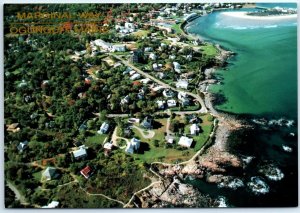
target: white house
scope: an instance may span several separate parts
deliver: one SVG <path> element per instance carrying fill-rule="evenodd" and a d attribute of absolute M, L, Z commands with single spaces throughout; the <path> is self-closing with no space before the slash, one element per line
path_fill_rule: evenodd
<path fill-rule="evenodd" d="M 83 146 L 80 146 L 78 150 L 72 152 L 75 159 L 78 159 L 86 157 L 87 155 L 86 149 L 88 149 L 84 146 L 86 145 L 81 145 Z"/>
<path fill-rule="evenodd" d="M 127 104 L 129 103 L 129 95 L 126 96 L 122 99 L 120 103 L 122 104 L 120 105 Z"/>
<path fill-rule="evenodd" d="M 91 45 L 94 46 L 98 46 L 102 48 L 103 49 L 108 51 L 108 50 L 112 49 L 112 44 L 104 41 L 102 39 L 98 39 L 96 40 L 91 42 Z"/>
<path fill-rule="evenodd" d="M 167 98 L 171 98 L 174 97 L 175 93 L 170 89 L 165 89 L 163 92 L 163 96 Z"/>
<path fill-rule="evenodd" d="M 46 206 L 42 206 L 41 208 L 56 208 L 59 204 L 59 202 L 57 201 L 53 201 Z"/>
<path fill-rule="evenodd" d="M 190 130 L 191 135 L 197 135 L 199 133 L 200 129 L 198 125 L 194 123 L 194 124 L 191 125 Z"/>
<path fill-rule="evenodd" d="M 168 107 L 176 107 L 176 101 L 172 99 L 173 100 L 168 100 L 167 103 Z"/>
<path fill-rule="evenodd" d="M 134 24 L 132 23 L 126 22 L 124 26 L 125 26 L 125 28 L 134 30 L 135 28 Z"/>
<path fill-rule="evenodd" d="M 141 79 L 140 82 L 144 84 L 148 84 L 151 80 L 148 78 L 144 78 L 146 79 Z"/>
<path fill-rule="evenodd" d="M 186 80 L 178 80 L 176 84 L 176 88 L 178 88 L 187 89 L 189 84 L 188 85 L 188 81 Z"/>
<path fill-rule="evenodd" d="M 130 142 L 127 143 L 127 148 L 126 146 L 125 152 L 130 153 L 128 154 L 132 154 L 135 152 L 133 151 L 138 151 L 138 150 L 140 146 L 140 140 L 136 139 L 137 138 L 132 138 Z"/>
<path fill-rule="evenodd" d="M 181 67 L 179 63 L 177 62 L 173 62 L 173 64 L 175 72 L 179 73 L 181 72 L 180 68 L 181 70 Z"/>
<path fill-rule="evenodd" d="M 144 50 L 145 52 L 149 52 L 153 51 L 153 48 L 151 47 L 145 47 Z"/>
<path fill-rule="evenodd" d="M 186 97 L 187 99 L 187 95 L 186 92 L 182 92 L 180 91 L 177 96 L 180 101 L 181 99 L 181 101 L 185 99 Z"/>
<path fill-rule="evenodd" d="M 166 78 L 166 73 L 162 72 L 159 72 L 158 71 L 157 76 L 159 79 L 163 79 Z"/>
<path fill-rule="evenodd" d="M 130 71 L 129 72 L 130 77 L 131 76 L 137 72 L 133 70 L 132 70 Z"/>
<path fill-rule="evenodd" d="M 156 101 L 157 104 L 159 109 L 164 109 L 165 105 L 165 101 L 160 100 Z"/>
<path fill-rule="evenodd" d="M 184 92 L 179 92 L 178 94 L 178 98 L 183 106 L 185 106 L 189 105 L 189 101 L 190 102 L 186 93 Z"/>
<path fill-rule="evenodd" d="M 135 80 L 140 79 L 141 75 L 138 73 L 135 74 L 130 77 L 131 80 Z"/>
<path fill-rule="evenodd" d="M 112 52 L 125 52 L 126 50 L 126 49 L 125 45 L 120 44 L 118 45 L 113 45 L 112 48 Z"/>
<path fill-rule="evenodd" d="M 191 138 L 185 137 L 187 136 L 183 136 L 181 137 L 180 138 L 180 139 L 178 143 L 180 145 L 184 147 L 190 148 L 191 144 L 192 146 L 193 139 Z"/>
<path fill-rule="evenodd" d="M 56 169 L 53 167 L 47 167 L 46 169 L 42 174 L 42 178 L 46 180 L 50 180 L 55 178 L 59 175 L 56 173 Z"/>
<path fill-rule="evenodd" d="M 105 148 L 103 149 L 106 149 L 111 150 L 113 146 L 113 144 L 108 142 L 106 143 L 105 143 L 103 147 Z"/>
<path fill-rule="evenodd" d="M 109 128 L 109 124 L 105 122 L 103 123 L 102 124 L 100 128 L 97 132 L 97 133 L 102 134 L 108 133 L 107 132 Z"/>
<path fill-rule="evenodd" d="M 150 53 L 149 58 L 152 60 L 156 60 L 157 56 L 153 53 Z"/>

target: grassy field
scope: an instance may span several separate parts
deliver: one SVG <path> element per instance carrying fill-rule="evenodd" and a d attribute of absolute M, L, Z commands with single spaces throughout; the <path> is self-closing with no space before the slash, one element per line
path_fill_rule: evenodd
<path fill-rule="evenodd" d="M 41 181 L 42 173 L 42 171 L 38 171 L 40 172 L 36 172 L 32 174 L 34 178 L 38 181 Z"/>
<path fill-rule="evenodd" d="M 187 149 L 183 148 L 182 150 L 178 145 L 176 148 L 176 145 L 169 148 L 165 148 L 165 135 L 167 119 L 155 119 L 158 123 L 159 128 L 154 127 L 155 135 L 152 139 L 147 139 L 143 138 L 139 132 L 134 129 L 133 130 L 136 136 L 141 139 L 142 144 L 141 146 L 143 151 L 141 153 L 133 154 L 134 158 L 137 160 L 144 161 L 148 163 L 155 161 L 170 162 L 174 163 L 178 160 L 183 161 L 190 159 L 197 151 L 201 149 L 209 137 L 212 127 L 212 121 L 209 121 L 208 118 L 209 115 L 201 115 L 200 118 L 204 121 L 200 124 L 202 131 L 199 135 L 193 137 L 194 141 L 194 147 Z M 185 133 L 189 133 L 190 124 L 185 126 Z M 182 117 L 176 115 L 176 121 L 183 122 Z M 155 146 L 154 141 L 159 140 L 159 147 Z M 178 144 L 179 137 L 175 137 L 175 141 L 174 143 Z"/>
<path fill-rule="evenodd" d="M 201 46 L 201 49 L 205 55 L 209 56 L 214 57 L 217 55 L 218 51 L 212 44 L 208 44 L 204 46 Z"/>
<path fill-rule="evenodd" d="M 172 25 L 172 29 L 174 29 L 176 33 L 181 33 L 179 34 L 183 33 L 180 27 L 181 23 L 177 24 Z"/>
<path fill-rule="evenodd" d="M 86 139 L 85 145 L 88 147 L 94 147 L 100 145 L 98 144 L 103 144 L 104 141 L 107 136 L 108 138 L 108 135 L 106 134 L 99 134 L 97 133 L 93 136 L 91 136 Z"/>
<path fill-rule="evenodd" d="M 148 30 L 139 30 L 136 32 L 135 32 L 131 34 L 137 37 L 146 37 L 150 31 Z"/>
<path fill-rule="evenodd" d="M 200 125 L 202 132 L 198 134 L 200 135 L 193 136 L 193 140 L 195 141 L 195 144 L 193 148 L 195 152 L 196 152 L 202 148 L 209 136 L 212 130 L 212 122 L 207 120 L 208 116 L 204 115 L 206 116 L 201 116 L 201 119 L 204 121 Z M 185 126 L 185 132 L 186 134 L 190 134 L 190 128 L 191 124 Z"/>

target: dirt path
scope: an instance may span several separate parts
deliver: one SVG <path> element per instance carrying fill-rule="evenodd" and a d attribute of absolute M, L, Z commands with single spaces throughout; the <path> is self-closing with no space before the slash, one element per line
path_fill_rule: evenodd
<path fill-rule="evenodd" d="M 114 132 L 113 132 L 111 140 L 112 140 L 114 146 L 119 147 L 119 148 L 122 149 L 126 148 L 126 145 L 122 147 L 120 147 L 119 146 L 117 140 L 118 139 L 122 139 L 126 141 L 126 143 L 129 143 L 129 140 L 126 138 L 121 137 L 117 136 L 117 127 L 115 127 Z"/>
<path fill-rule="evenodd" d="M 5 181 L 7 182 L 7 186 L 14 192 L 16 198 L 15 199 L 20 201 L 21 204 L 28 204 L 26 201 L 25 197 L 22 195 L 21 195 L 20 191 L 9 181 Z"/>
<path fill-rule="evenodd" d="M 144 134 L 144 130 L 138 127 L 133 125 L 132 128 L 133 128 L 137 129 L 142 136 L 142 137 L 146 139 L 150 139 L 154 137 L 155 136 L 155 132 L 151 130 L 147 130 L 148 134 L 146 135 Z"/>

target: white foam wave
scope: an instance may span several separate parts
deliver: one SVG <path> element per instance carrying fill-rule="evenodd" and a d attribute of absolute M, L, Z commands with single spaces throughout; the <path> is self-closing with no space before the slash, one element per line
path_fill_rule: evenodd
<path fill-rule="evenodd" d="M 277 25 L 266 25 L 268 26 L 264 26 L 264 28 L 277 28 L 279 26 Z"/>
<path fill-rule="evenodd" d="M 246 157 L 242 157 L 242 161 L 246 164 L 248 164 L 255 158 L 252 156 L 248 156 Z"/>
<path fill-rule="evenodd" d="M 247 185 L 251 190 L 254 194 L 258 195 L 261 194 L 265 194 L 269 192 L 269 187 L 260 177 L 254 176 L 256 177 L 251 177 L 251 181 L 247 183 Z"/>
<path fill-rule="evenodd" d="M 293 120 L 287 120 L 283 118 L 281 118 L 277 120 L 274 119 L 269 121 L 268 124 L 268 125 L 273 126 L 283 126 L 290 127 L 294 125 L 295 121 Z"/>
<path fill-rule="evenodd" d="M 269 180 L 276 181 L 278 181 L 284 178 L 284 175 L 282 171 L 274 165 L 272 164 L 268 164 L 270 165 L 265 165 L 260 168 L 259 172 L 266 176 Z"/>
<path fill-rule="evenodd" d="M 282 145 L 283 150 L 287 152 L 292 152 L 292 148 L 288 146 L 284 145 Z"/>
<path fill-rule="evenodd" d="M 218 187 L 221 188 L 230 188 L 236 190 L 237 188 L 244 187 L 244 184 L 242 180 L 238 178 L 236 178 L 230 181 L 225 181 L 218 184 Z"/>
<path fill-rule="evenodd" d="M 226 198 L 222 196 L 219 196 L 217 200 L 218 204 L 219 203 L 218 207 L 225 208 L 223 207 L 228 207 L 228 204 L 226 202 Z"/>

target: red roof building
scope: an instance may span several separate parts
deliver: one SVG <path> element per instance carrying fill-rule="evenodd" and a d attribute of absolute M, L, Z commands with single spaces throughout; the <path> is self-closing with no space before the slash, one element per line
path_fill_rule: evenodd
<path fill-rule="evenodd" d="M 133 84 L 135 86 L 140 86 L 142 84 L 138 81 L 134 81 Z"/>
<path fill-rule="evenodd" d="M 89 166 L 87 166 L 79 172 L 87 179 L 91 176 L 93 172 L 92 171 L 91 167 Z"/>

